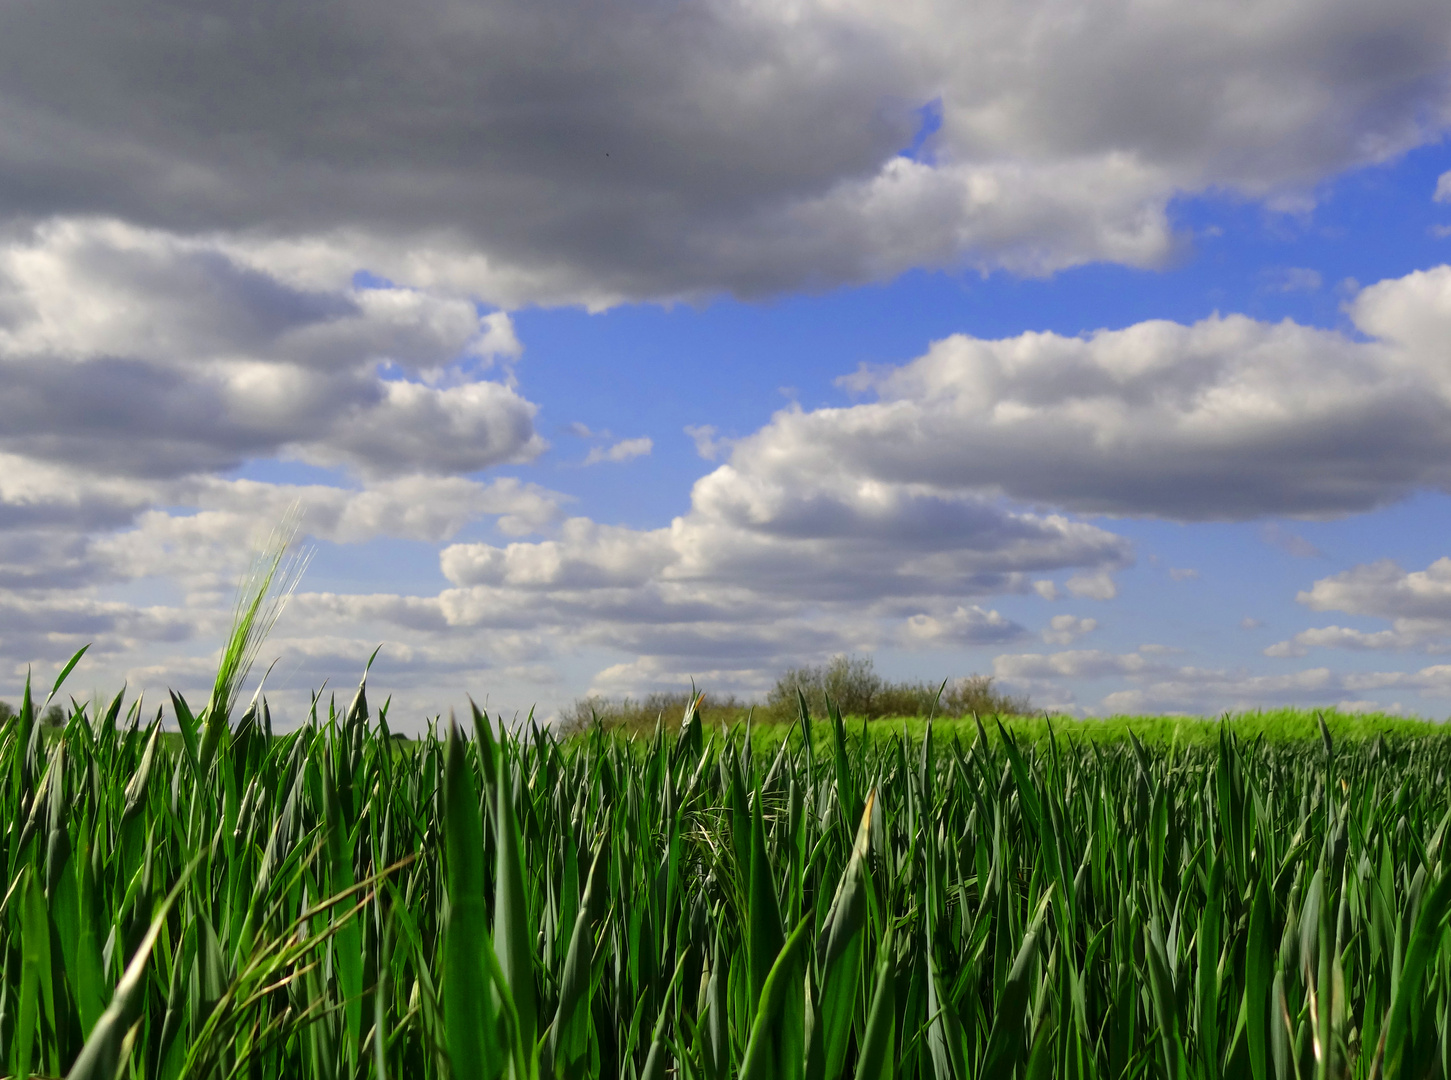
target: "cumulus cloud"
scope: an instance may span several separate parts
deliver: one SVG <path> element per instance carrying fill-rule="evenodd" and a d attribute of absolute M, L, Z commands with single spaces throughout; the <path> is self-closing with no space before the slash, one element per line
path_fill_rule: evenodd
<path fill-rule="evenodd" d="M 1099 571 L 1091 574 L 1080 574 L 1070 577 L 1065 584 L 1067 591 L 1072 595 L 1080 598 L 1100 600 L 1110 600 L 1117 596 L 1117 588 L 1113 579 L 1107 572 Z"/>
<path fill-rule="evenodd" d="M 570 518 L 550 538 L 506 544 L 456 543 L 444 549 L 440 567 L 455 587 L 438 596 L 440 615 L 452 626 L 545 630 L 560 649 L 609 649 L 634 656 L 596 678 L 596 687 L 648 691 L 680 673 L 713 671 L 717 686 L 750 692 L 767 684 L 785 658 L 812 662 L 834 654 L 895 646 L 909 649 L 977 646 L 1007 642 L 1027 634 L 1021 625 L 976 600 L 993 594 L 1029 592 L 1035 573 L 1082 568 L 1093 578 L 1132 561 L 1128 544 L 1105 530 L 1060 516 L 1022 512 L 983 496 L 942 494 L 920 485 L 882 483 L 844 475 L 814 475 L 762 461 L 737 442 L 730 460 L 695 483 L 689 510 L 660 529 L 641 530 Z M 1094 624 L 1087 620 L 1073 625 L 1084 632 Z"/>
<path fill-rule="evenodd" d="M 720 439 L 716 428 L 712 425 L 689 425 L 684 428 L 685 433 L 692 439 L 698 456 L 707 461 L 715 461 L 722 455 L 726 448 L 727 440 Z"/>
<path fill-rule="evenodd" d="M 149 0 L 119 16 L 93 0 L 8 7 L 0 18 L 0 203 L 18 216 L 105 215 L 189 235 L 220 230 L 262 246 L 285 238 L 294 264 L 370 269 L 386 279 L 424 286 L 426 277 L 503 304 L 694 295 L 725 289 L 744 294 L 884 276 L 922 265 L 1007 266 L 1034 273 L 1095 259 L 1154 264 L 1172 248 L 1164 206 L 1177 192 L 1227 188 L 1287 205 L 1326 176 L 1433 140 L 1447 127 L 1449 14 L 1438 0 L 1391 0 L 1370 11 L 1356 0 L 1274 0 L 1249 14 L 1233 3 L 1154 7 L 1100 0 L 1070 19 L 1053 18 L 1047 4 L 996 1 L 966 9 L 948 0 L 686 4 L 664 8 L 614 0 L 584 10 L 560 0 L 520 6 L 427 0 L 404 9 L 370 0 L 260 20 L 214 11 L 200 24 L 165 0 Z M 940 103 L 941 123 L 928 152 L 907 156 L 926 101 Z"/>
<path fill-rule="evenodd" d="M 451 586 L 431 596 L 300 594 L 277 643 L 301 642 L 292 677 L 368 652 L 366 641 L 387 641 L 392 664 L 411 667 L 399 686 L 420 685 L 423 674 L 498 673 L 536 681 L 564 657 L 583 654 L 636 656 L 616 672 L 729 672 L 730 688 L 755 688 L 788 656 L 806 660 L 882 646 L 941 648 L 1003 643 L 1027 632 L 979 599 L 1029 590 L 1036 575 L 1067 571 L 1073 592 L 1112 596 L 1111 572 L 1132 562 L 1130 545 L 1108 531 L 1064 515 L 1021 510 L 989 491 L 956 491 L 845 466 L 827 471 L 771 450 L 768 435 L 716 444 L 729 458 L 694 485 L 688 509 L 663 529 L 629 529 L 561 515 L 565 496 L 507 478 L 484 483 L 466 474 L 539 452 L 532 407 L 507 381 L 478 380 L 477 369 L 520 352 L 509 320 L 454 298 L 378 284 L 312 289 L 256 269 L 230 249 L 107 221 L 50 224 L 17 235 L 0 260 L 7 291 L 0 312 L 0 362 L 27 405 L 0 422 L 0 586 L 60 618 L 81 591 L 104 643 L 83 671 L 144 680 L 166 670 L 185 682 L 200 672 L 199 643 L 223 635 L 232 588 L 258 528 L 300 501 L 306 535 L 344 545 L 388 538 L 443 544 L 483 517 L 514 542 L 465 541 L 445 547 L 439 565 Z M 289 457 L 342 470 L 332 482 L 300 485 L 225 478 L 228 469 L 251 457 Z M 138 582 L 170 599 L 167 636 L 122 628 L 129 601 L 113 599 Z M 626 461 L 653 448 L 646 437 L 597 447 L 593 460 Z M 60 298 L 69 290 L 97 301 L 69 323 Z M 12 663 L 36 654 L 16 638 Z M 50 652 L 76 642 L 61 633 Z"/>
<path fill-rule="evenodd" d="M 809 659 L 838 651 L 954 640 L 965 644 L 1023 632 L 992 621 L 983 598 L 1016 592 L 1110 601 L 1118 591 L 1113 575 L 1133 561 L 1129 544 L 1097 524 L 1031 506 L 1187 519 L 1343 513 L 1384 503 L 1419 487 L 1446 487 L 1451 393 L 1437 349 L 1451 323 L 1451 268 L 1443 267 L 1370 286 L 1347 309 L 1363 337 L 1229 315 L 1186 326 L 1159 321 L 1075 338 L 1035 333 L 995 342 L 954 336 L 901 367 L 857 373 L 848 382 L 876 399 L 839 408 L 786 407 L 756 432 L 728 443 L 728 457 L 695 484 L 687 508 L 664 528 L 628 529 L 577 518 L 557 524 L 561 500 L 537 491 L 460 489 L 437 486 L 367 468 L 349 453 L 410 464 L 430 455 L 441 471 L 462 472 L 512 445 L 449 417 L 450 393 L 507 401 L 514 392 L 502 383 L 383 383 L 393 407 L 426 420 L 307 444 L 312 460 L 351 462 L 394 531 L 439 541 L 477 515 L 494 513 L 507 534 L 547 529 L 545 538 L 502 543 L 472 539 L 445 548 L 440 567 L 452 586 L 436 596 L 435 623 L 462 631 L 487 627 L 546 632 L 554 656 L 585 651 L 677 658 L 664 668 L 731 669 L 746 686 L 786 655 Z M 0 575 L 37 574 L 32 589 L 54 581 L 109 581 L 167 550 L 148 546 L 146 527 L 77 550 L 60 544 L 36 567 L 0 548 Z M 140 479 L 125 470 L 95 487 L 94 514 L 133 515 L 163 486 L 195 478 Z M 1443 633 L 1438 624 L 1395 625 L 1393 638 L 1327 631 L 1270 647 L 1275 657 L 1329 644 L 1382 649 Z M 40 520 L 79 513 L 22 473 L 6 490 L 7 512 Z M 1310 606 L 1361 581 L 1318 583 Z M 438 441 L 453 429 L 465 455 L 450 458 Z M 212 527 L 199 488 L 187 497 L 203 511 L 193 529 Z M 513 452 L 528 453 L 533 429 L 520 427 Z M 1289 533 L 1270 528 L 1265 539 L 1301 549 Z M 416 513 L 392 510 L 417 492 Z M 1338 609 L 1367 613 L 1340 596 Z M 359 500 L 349 521 L 368 519 Z"/>
<path fill-rule="evenodd" d="M 1034 332 L 995 341 L 956 335 L 933 344 L 926 354 L 902 366 L 859 370 L 842 384 L 877 399 L 844 408 L 782 411 L 770 424 L 736 445 L 736 456 L 782 463 L 773 468 L 927 484 L 938 490 L 992 492 L 1090 514 L 1151 516 L 1179 520 L 1247 519 L 1263 515 L 1331 516 L 1373 509 L 1422 488 L 1451 489 L 1451 384 L 1444 361 L 1444 342 L 1451 333 L 1451 267 L 1441 266 L 1363 288 L 1348 304 L 1348 314 L 1362 336 L 1234 315 L 1212 317 L 1190 325 L 1155 320 L 1074 337 Z"/>
<path fill-rule="evenodd" d="M 1048 627 L 1042 631 L 1041 636 L 1045 643 L 1067 646 L 1078 638 L 1097 629 L 1098 624 L 1095 619 L 1063 614 L 1053 616 Z"/>
<path fill-rule="evenodd" d="M 1307 629 L 1265 649 L 1266 655 L 1278 657 L 1299 657 L 1316 648 L 1343 649 L 1358 651 L 1412 651 L 1441 652 L 1451 648 L 1451 558 L 1442 557 L 1422 571 L 1407 571 L 1391 559 L 1358 566 L 1315 582 L 1310 589 L 1297 593 L 1297 601 L 1314 611 L 1331 611 L 1389 621 L 1389 629 L 1370 630 L 1336 625 Z"/>
<path fill-rule="evenodd" d="M 1433 197 L 1433 200 L 1438 203 L 1451 203 L 1451 170 L 1439 175 Z"/>
<path fill-rule="evenodd" d="M 978 645 L 1003 643 L 1026 635 L 1024 628 L 994 610 L 985 610 L 977 605 L 959 607 L 940 616 L 920 613 L 905 620 L 899 639 L 909 647 L 937 647 L 951 645 Z"/>
<path fill-rule="evenodd" d="M 1378 671 L 1338 672 L 1324 666 L 1280 674 L 1263 674 L 1241 669 L 1171 664 L 1159 650 L 1146 647 L 1132 653 L 1114 653 L 1097 650 L 1073 650 L 1044 654 L 1008 654 L 994 658 L 994 675 L 1005 687 L 1030 693 L 1035 699 L 1074 711 L 1101 715 L 1183 713 L 1208 716 L 1221 711 L 1242 711 L 1273 706 L 1334 706 L 1343 701 L 1358 701 L 1379 709 L 1365 694 L 1390 690 L 1410 690 L 1431 701 L 1451 696 L 1451 665 L 1436 665 L 1411 672 Z M 1090 680 L 1109 680 L 1123 684 L 1095 701 L 1081 702 L 1072 684 Z"/>
<path fill-rule="evenodd" d="M 1049 579 L 1041 579 L 1033 582 L 1032 586 L 1035 593 L 1045 600 L 1053 601 L 1059 598 L 1060 594 L 1056 583 Z"/>
<path fill-rule="evenodd" d="M 282 454 L 382 475 L 463 472 L 530 458 L 544 447 L 532 424 L 535 407 L 505 384 L 457 378 L 448 386 L 383 378 L 385 364 L 405 374 L 439 373 L 471 358 L 487 358 L 509 349 L 504 321 L 479 314 L 472 302 L 393 288 L 308 291 L 241 264 L 217 246 L 108 221 L 71 221 L 22 231 L 0 243 L 0 373 L 8 405 L 0 422 L 0 452 L 78 468 L 92 475 L 162 479 L 221 471 L 253 458 Z"/>
<path fill-rule="evenodd" d="M 1393 560 L 1380 560 L 1316 581 L 1311 588 L 1298 594 L 1298 601 L 1317 611 L 1335 610 L 1353 614 L 1396 619 L 1451 620 L 1451 558 L 1444 557 L 1435 561 L 1426 570 L 1406 572 Z"/>

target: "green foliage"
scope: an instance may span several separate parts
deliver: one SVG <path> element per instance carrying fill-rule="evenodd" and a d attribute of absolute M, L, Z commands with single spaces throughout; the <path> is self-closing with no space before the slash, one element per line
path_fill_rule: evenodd
<path fill-rule="evenodd" d="M 876 672 L 872 658 L 839 655 L 823 666 L 788 669 L 776 681 L 763 703 L 750 704 L 732 695 L 723 697 L 705 696 L 697 711 L 714 722 L 743 723 L 749 714 L 757 723 L 793 725 L 803 695 L 811 708 L 823 710 L 828 699 L 845 717 L 856 719 L 907 718 L 959 718 L 1032 715 L 1033 709 L 1027 697 L 1004 694 L 994 688 L 992 677 L 977 675 L 936 683 L 887 681 Z M 658 724 L 670 731 L 677 727 L 688 706 L 700 695 L 692 692 L 655 692 L 641 699 L 595 696 L 580 698 L 562 712 L 555 726 L 569 734 L 587 731 L 597 723 L 606 728 L 649 736 Z"/>
<path fill-rule="evenodd" d="M 53 704 L 46 708 L 36 720 L 44 726 L 50 728 L 58 728 L 64 726 L 68 718 L 68 713 L 63 707 L 57 704 Z M 4 724 L 16 717 L 17 711 L 13 706 L 6 702 L 0 700 L 0 724 Z"/>
<path fill-rule="evenodd" d="M 776 720 L 794 721 L 800 694 L 816 709 L 828 698 L 846 717 L 873 719 L 885 717 L 959 717 L 1032 714 L 1032 706 L 1026 697 L 1007 695 L 994 690 L 992 677 L 977 675 L 937 683 L 888 681 L 876 672 L 872 658 L 838 655 L 825 665 L 791 669 L 781 675 L 767 695 L 765 714 Z"/>
<path fill-rule="evenodd" d="M 51 737 L 39 738 L 34 701 L 0 722 L 0 811 L 8 823 L 0 930 L 0 1071 L 136 1079 L 289 1077 L 299 1080 L 532 1078 L 961 1080 L 1053 1077 L 1164 1080 L 1446 1077 L 1451 1016 L 1451 740 L 1439 728 L 1283 713 L 1219 722 L 958 722 L 850 725 L 836 711 L 798 716 L 790 733 L 702 724 L 696 698 L 676 735 L 505 729 L 475 712 L 472 725 L 395 741 L 361 685 L 349 706 L 321 700 L 297 731 L 270 737 L 266 701 L 218 731 L 209 761 L 199 753 L 206 726 L 178 696 L 171 707 L 184 736 L 164 737 L 133 702 L 82 704 Z"/>

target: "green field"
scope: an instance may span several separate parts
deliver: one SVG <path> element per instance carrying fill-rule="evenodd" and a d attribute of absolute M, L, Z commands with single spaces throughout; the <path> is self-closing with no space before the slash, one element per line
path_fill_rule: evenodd
<path fill-rule="evenodd" d="M 10 1075 L 100 1077 L 626 1077 L 639 1078 L 1298 1077 L 1451 1076 L 1451 870 L 1443 853 L 1451 806 L 1451 743 L 1436 725 L 1373 717 L 1270 713 L 1223 722 L 1181 720 L 872 722 L 806 715 L 790 726 L 716 727 L 689 711 L 677 728 L 639 739 L 599 729 L 563 739 L 542 728 L 503 734 L 480 714 L 416 740 L 395 740 L 361 688 L 347 708 L 321 707 L 300 730 L 273 736 L 265 701 L 233 721 L 221 707 L 195 717 L 179 697 L 165 711 L 182 733 L 166 737 L 128 701 L 76 707 L 60 729 L 38 723 L 43 703 L 27 701 L 0 728 L 0 786 L 6 830 L 0 1041 Z"/>
<path fill-rule="evenodd" d="M 1088 742 L 1104 745 L 1129 741 L 1130 733 L 1144 745 L 1171 752 L 1178 747 L 1216 745 L 1226 730 L 1242 741 L 1263 740 L 1283 744 L 1322 741 L 1322 722 L 1334 740 L 1366 741 L 1381 736 L 1397 739 L 1431 738 L 1451 731 L 1444 722 L 1377 713 L 1339 713 L 1332 710 L 1281 709 L 1211 718 L 1176 716 L 1116 716 L 1081 720 L 1064 716 L 1002 717 L 991 719 L 982 733 L 989 742 L 999 742 L 999 724 L 1019 744 L 1045 745 L 1055 739 L 1065 743 Z M 902 737 L 915 744 L 924 737 L 928 720 L 924 716 L 871 719 L 844 717 L 844 728 L 849 744 L 861 741 L 875 742 Z M 761 722 L 751 721 L 751 741 L 766 749 L 784 740 L 800 745 L 800 723 Z M 935 718 L 932 726 L 937 738 L 970 742 L 979 737 L 978 719 L 974 717 Z M 825 729 L 814 732 L 818 750 L 826 747 L 831 737 Z M 745 721 L 734 716 L 728 728 L 742 727 Z"/>

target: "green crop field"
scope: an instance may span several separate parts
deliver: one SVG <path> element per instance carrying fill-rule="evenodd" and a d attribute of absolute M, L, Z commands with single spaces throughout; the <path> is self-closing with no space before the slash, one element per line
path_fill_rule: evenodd
<path fill-rule="evenodd" d="M 1160 727 L 1049 721 L 849 724 L 830 712 L 782 730 L 714 729 L 689 709 L 678 729 L 636 739 L 598 729 L 566 738 L 538 728 L 504 734 L 480 714 L 416 740 L 395 740 L 361 688 L 346 709 L 321 704 L 300 730 L 274 736 L 265 701 L 229 716 L 235 664 L 197 717 L 178 696 L 166 711 L 182 734 L 164 738 L 136 701 L 73 707 L 63 728 L 44 727 L 30 694 L 0 730 L 6 888 L 0 916 L 0 1042 L 9 1074 L 22 1076 L 327 1078 L 641 1077 L 645 1078 L 1290 1077 L 1451 1076 L 1451 867 L 1446 858 L 1451 742 L 1431 727 L 1335 718 L 1336 731 L 1293 713 L 1229 724 L 1161 720 Z"/>

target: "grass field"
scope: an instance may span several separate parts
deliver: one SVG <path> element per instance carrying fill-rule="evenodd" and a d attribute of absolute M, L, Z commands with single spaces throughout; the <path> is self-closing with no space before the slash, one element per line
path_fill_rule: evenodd
<path fill-rule="evenodd" d="M 1045 744 L 1054 738 L 1070 743 L 1080 741 L 1104 745 L 1129 741 L 1130 734 L 1148 746 L 1165 749 L 1216 744 L 1226 730 L 1244 742 L 1260 739 L 1282 744 L 1301 742 L 1320 743 L 1322 722 L 1335 740 L 1367 741 L 1382 735 L 1389 738 L 1427 738 L 1451 732 L 1444 722 L 1379 713 L 1340 713 L 1333 710 L 1282 709 L 1214 718 L 1175 716 L 1116 716 L 1081 720 L 1065 716 L 993 717 L 983 733 L 990 742 L 999 741 L 999 724 L 1020 744 Z M 903 737 L 914 743 L 925 737 L 927 716 L 872 719 L 844 717 L 848 741 L 880 741 Z M 766 747 L 787 740 L 800 744 L 800 723 L 751 723 L 751 741 Z M 932 726 L 938 738 L 972 741 L 979 736 L 978 720 L 972 717 L 936 718 Z M 728 728 L 743 727 L 745 721 L 734 717 Z M 816 732 L 819 749 L 829 736 Z"/>
<path fill-rule="evenodd" d="M 1265 713 L 1223 723 L 1187 720 L 854 722 L 806 713 L 793 725 L 719 728 L 689 710 L 676 730 L 636 739 L 598 730 L 563 739 L 539 728 L 504 734 L 480 714 L 416 740 L 396 741 L 361 689 L 345 709 L 323 703 L 301 729 L 273 736 L 265 701 L 241 713 L 170 702 L 171 738 L 125 700 L 78 707 L 48 735 L 30 698 L 0 728 L 0 802 L 6 828 L 0 1040 L 10 1075 L 101 1077 L 583 1077 L 680 1078 L 1273 1077 L 1451 1076 L 1451 873 L 1443 853 L 1451 808 L 1451 743 L 1435 725 L 1379 717 Z"/>

